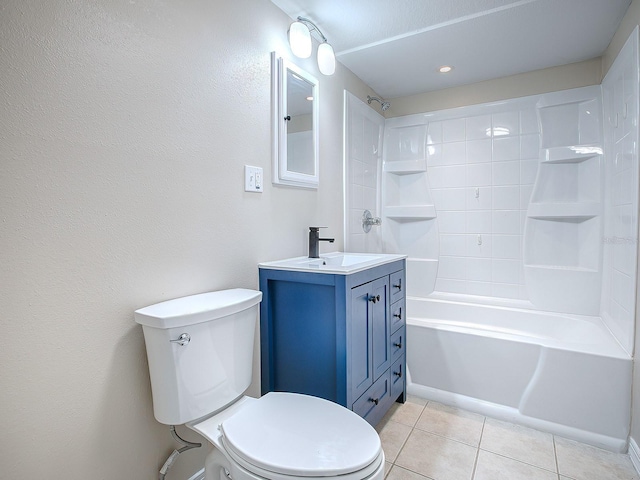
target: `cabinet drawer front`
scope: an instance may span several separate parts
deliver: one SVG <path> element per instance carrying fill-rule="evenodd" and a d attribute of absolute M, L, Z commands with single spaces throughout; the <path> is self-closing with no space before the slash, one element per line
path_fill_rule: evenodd
<path fill-rule="evenodd" d="M 405 328 L 403 325 L 399 330 L 392 334 L 390 338 L 392 357 L 392 361 L 394 361 L 405 353 L 406 348 L 405 335 Z"/>
<path fill-rule="evenodd" d="M 406 374 L 405 356 L 403 355 L 391 366 L 391 398 L 395 400 L 399 395 L 403 393 L 404 389 Z"/>
<path fill-rule="evenodd" d="M 391 324 L 391 332 L 394 333 L 402 326 L 406 324 L 405 323 L 406 308 L 405 307 L 406 301 L 404 298 L 399 301 L 394 303 L 391 307 L 391 316 L 390 320 Z"/>
<path fill-rule="evenodd" d="M 393 401 L 390 388 L 390 375 L 388 370 L 387 373 L 378 379 L 353 405 L 352 410 L 371 424 L 375 426 L 384 415 L 389 406 Z"/>
<path fill-rule="evenodd" d="M 405 282 L 405 270 L 400 270 L 402 271 L 395 272 L 390 275 L 390 302 L 393 303 L 405 297 L 405 291 L 406 287 Z"/>

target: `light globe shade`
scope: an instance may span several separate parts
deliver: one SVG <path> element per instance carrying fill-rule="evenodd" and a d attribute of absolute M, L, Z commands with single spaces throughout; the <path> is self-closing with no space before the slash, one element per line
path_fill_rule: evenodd
<path fill-rule="evenodd" d="M 336 62 L 335 55 L 333 48 L 330 44 L 325 42 L 319 45 L 318 50 L 317 56 L 318 66 L 321 73 L 325 75 L 333 75 L 335 71 L 336 66 Z"/>
<path fill-rule="evenodd" d="M 299 58 L 307 58 L 311 55 L 312 47 L 312 42 L 309 28 L 303 23 L 297 21 L 290 24 L 289 35 L 289 41 L 291 49 L 294 55 Z"/>

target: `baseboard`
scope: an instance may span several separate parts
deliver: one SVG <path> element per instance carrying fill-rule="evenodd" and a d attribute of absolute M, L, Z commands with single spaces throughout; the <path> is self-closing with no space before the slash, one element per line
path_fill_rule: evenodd
<path fill-rule="evenodd" d="M 188 479 L 189 480 L 205 480 L 205 472 L 204 468 L 203 468 Z"/>
<path fill-rule="evenodd" d="M 630 437 L 629 442 L 629 456 L 636 471 L 640 476 L 640 449 L 634 438 Z"/>

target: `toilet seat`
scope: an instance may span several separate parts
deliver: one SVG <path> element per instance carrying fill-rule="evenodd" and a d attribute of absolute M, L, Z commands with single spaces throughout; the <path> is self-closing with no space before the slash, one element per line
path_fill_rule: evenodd
<path fill-rule="evenodd" d="M 260 477 L 274 479 L 287 479 L 317 477 L 339 477 L 343 479 L 361 480 L 370 477 L 384 466 L 384 457 L 379 438 L 375 431 L 365 420 L 343 407 L 323 399 L 299 394 L 271 392 L 261 398 L 244 404 L 217 426 L 219 440 L 227 453 L 238 465 Z M 211 438 L 202 428 L 195 428 Z"/>

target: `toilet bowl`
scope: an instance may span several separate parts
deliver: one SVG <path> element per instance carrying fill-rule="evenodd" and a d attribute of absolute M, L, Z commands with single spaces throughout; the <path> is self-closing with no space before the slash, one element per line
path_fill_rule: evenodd
<path fill-rule="evenodd" d="M 254 337 L 261 292 L 243 289 L 235 289 L 196 295 L 172 300 L 140 309 L 135 312 L 135 321 L 143 326 L 152 387 L 154 414 L 157 420 L 168 425 L 184 424 L 204 437 L 215 447 L 204 463 L 206 480 L 248 479 L 299 480 L 320 477 L 344 480 L 382 480 L 384 476 L 384 455 L 378 434 L 364 419 L 342 406 L 320 398 L 293 393 L 271 392 L 258 399 L 243 395 L 251 382 Z"/>
<path fill-rule="evenodd" d="M 384 475 L 384 456 L 378 436 L 369 424 L 352 412 L 341 406 L 325 400 L 305 395 L 271 392 L 258 399 L 243 397 L 236 403 L 222 412 L 203 421 L 186 425 L 208 439 L 222 455 L 213 455 L 207 462 L 207 478 L 224 479 L 227 471 L 235 480 L 247 478 L 287 480 L 306 479 L 311 477 L 338 478 L 345 480 L 382 479 Z"/>

